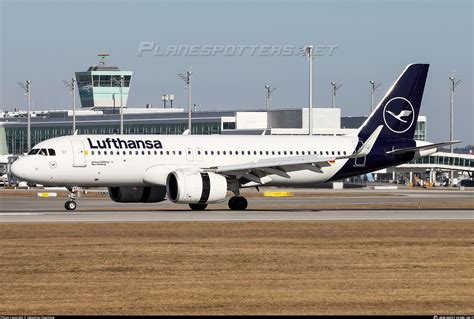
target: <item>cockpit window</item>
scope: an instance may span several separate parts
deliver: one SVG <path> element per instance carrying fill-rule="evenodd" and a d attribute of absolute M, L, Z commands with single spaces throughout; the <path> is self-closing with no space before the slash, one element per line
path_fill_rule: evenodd
<path fill-rule="evenodd" d="M 48 149 L 49 155 L 51 156 L 55 156 L 56 154 L 54 149 Z"/>
<path fill-rule="evenodd" d="M 48 154 L 47 155 L 47 150 L 45 149 L 40 149 L 38 153 L 38 155 L 42 155 L 47 156 Z"/>
<path fill-rule="evenodd" d="M 38 153 L 39 151 L 39 149 L 33 149 L 27 154 L 30 155 L 34 155 Z"/>

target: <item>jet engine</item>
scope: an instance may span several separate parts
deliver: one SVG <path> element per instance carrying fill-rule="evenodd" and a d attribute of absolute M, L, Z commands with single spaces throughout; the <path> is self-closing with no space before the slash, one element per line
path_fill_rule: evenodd
<path fill-rule="evenodd" d="M 109 187 L 108 189 L 109 195 L 112 200 L 116 202 L 125 203 L 136 203 L 140 202 L 145 203 L 150 203 L 159 202 L 165 200 L 166 192 L 166 187 L 163 186 L 159 187 L 146 187 L 139 186 L 135 187 Z"/>
<path fill-rule="evenodd" d="M 167 179 L 166 188 L 168 199 L 175 203 L 183 203 L 194 204 L 201 203 L 203 204 L 220 202 L 225 200 L 227 191 L 227 181 L 224 176 L 210 172 L 210 173 L 192 170 L 175 170 L 168 174 Z"/>

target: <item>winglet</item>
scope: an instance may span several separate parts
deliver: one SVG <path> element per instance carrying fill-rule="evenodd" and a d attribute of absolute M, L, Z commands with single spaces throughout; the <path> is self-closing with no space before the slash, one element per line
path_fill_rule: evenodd
<path fill-rule="evenodd" d="M 369 137 L 356 153 L 349 157 L 354 158 L 363 157 L 368 155 L 372 149 L 375 143 L 383 128 L 383 125 L 379 125 L 375 130 Z"/>

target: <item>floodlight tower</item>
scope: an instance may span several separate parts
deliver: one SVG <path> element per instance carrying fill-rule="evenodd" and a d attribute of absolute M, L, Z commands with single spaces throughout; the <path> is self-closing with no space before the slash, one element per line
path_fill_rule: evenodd
<path fill-rule="evenodd" d="M 456 86 L 462 81 L 460 80 L 455 81 L 457 80 L 456 79 L 454 75 L 454 70 L 453 73 L 449 78 L 450 82 L 450 141 L 454 141 L 454 97 Z M 450 183 L 452 186 L 453 182 L 454 176 L 454 171 L 450 169 Z M 450 146 L 450 153 L 453 153 L 454 148 L 452 143 Z"/>
<path fill-rule="evenodd" d="M 342 86 L 342 84 L 339 84 L 334 81 L 331 82 L 332 88 L 332 108 L 335 108 L 336 102 L 336 94 L 337 90 L 339 90 Z"/>
<path fill-rule="evenodd" d="M 184 81 L 185 81 L 187 87 L 188 95 L 188 130 L 189 130 L 188 134 L 191 135 L 191 114 L 192 108 L 191 104 L 192 98 L 192 90 L 191 92 L 192 86 L 191 76 L 192 72 L 189 70 L 185 73 L 187 74 L 181 74 L 183 73 L 178 74 L 178 77 Z"/>
<path fill-rule="evenodd" d="M 31 149 L 31 99 L 31 80 L 27 80 L 25 84 L 21 82 L 17 84 L 26 91 L 25 95 L 27 96 L 27 154 Z"/>
<path fill-rule="evenodd" d="M 271 104 L 271 97 L 272 93 L 278 88 L 272 88 L 268 85 L 265 85 L 266 93 L 266 110 L 267 112 L 270 108 Z"/>
<path fill-rule="evenodd" d="M 381 86 L 381 84 L 379 83 L 377 84 L 374 80 L 370 80 L 369 82 L 371 85 L 371 113 L 374 109 L 374 95 L 377 88 Z"/>
<path fill-rule="evenodd" d="M 309 66 L 309 135 L 313 135 L 312 114 L 312 107 L 313 93 L 312 88 L 313 90 L 313 77 L 312 72 L 313 74 L 312 65 L 314 47 L 311 45 L 306 45 L 304 48 L 304 53 L 307 58 L 308 58 Z"/>
<path fill-rule="evenodd" d="M 63 82 L 67 88 L 69 88 L 71 91 L 73 102 L 73 121 L 72 134 L 74 135 L 76 131 L 76 102 L 75 95 L 76 97 L 75 88 L 76 79 L 74 78 L 72 78 L 70 82 L 65 80 Z"/>

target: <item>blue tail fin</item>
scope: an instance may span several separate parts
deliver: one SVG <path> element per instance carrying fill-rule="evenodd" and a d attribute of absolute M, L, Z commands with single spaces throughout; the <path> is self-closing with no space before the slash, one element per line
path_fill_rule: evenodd
<path fill-rule="evenodd" d="M 359 137 L 365 140 L 380 125 L 384 126 L 379 136 L 380 138 L 413 139 L 416 125 L 429 66 L 429 64 L 412 64 L 407 66 L 403 72 L 388 91 L 384 97 L 357 132 Z"/>

